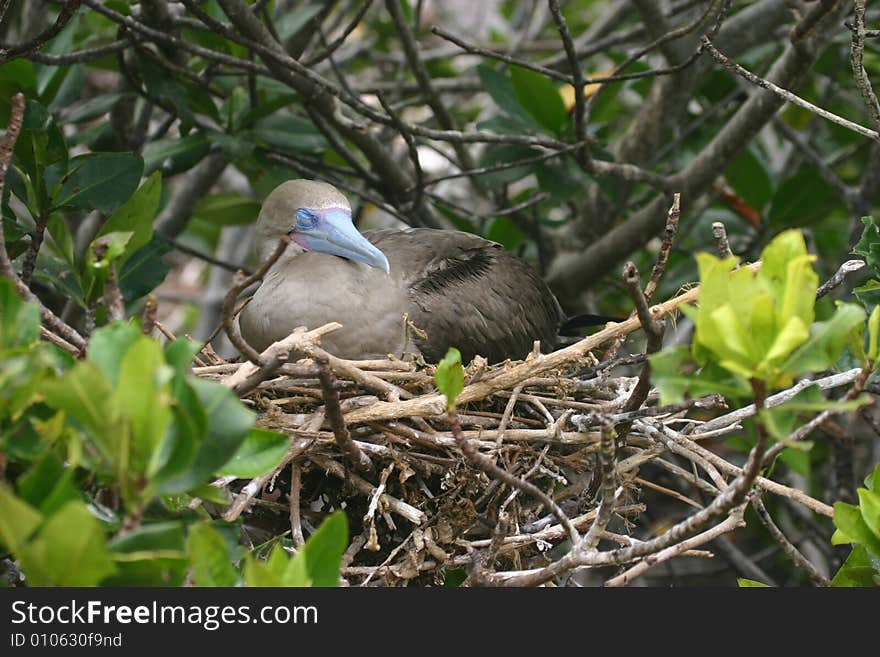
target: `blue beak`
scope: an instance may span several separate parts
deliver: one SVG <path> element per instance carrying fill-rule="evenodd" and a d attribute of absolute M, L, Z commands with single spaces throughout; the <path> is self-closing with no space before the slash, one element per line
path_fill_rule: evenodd
<path fill-rule="evenodd" d="M 361 262 L 390 274 L 390 265 L 385 255 L 371 243 L 354 227 L 350 212 L 341 208 L 331 208 L 320 210 L 314 210 L 301 208 L 296 211 L 296 228 L 290 233 L 291 239 L 305 250 L 326 253 Z"/>

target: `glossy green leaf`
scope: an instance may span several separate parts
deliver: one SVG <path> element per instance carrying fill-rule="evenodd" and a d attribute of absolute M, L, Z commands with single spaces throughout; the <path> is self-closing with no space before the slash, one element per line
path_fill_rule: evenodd
<path fill-rule="evenodd" d="M 99 523 L 81 502 L 70 502 L 47 520 L 35 538 L 19 550 L 19 559 L 30 586 L 96 586 L 106 577 L 114 572 L 115 568 L 107 548 L 104 533 Z"/>
<path fill-rule="evenodd" d="M 859 507 L 842 502 L 835 502 L 834 507 L 834 524 L 850 541 L 860 543 L 875 556 L 880 557 L 880 535 L 875 534 L 865 522 Z"/>
<path fill-rule="evenodd" d="M 82 495 L 73 482 L 74 468 L 65 466 L 64 462 L 53 451 L 47 450 L 41 458 L 17 482 L 20 497 L 29 504 L 38 509 L 45 516 L 50 516 L 69 501 L 80 499 Z"/>
<path fill-rule="evenodd" d="M 40 336 L 40 322 L 39 307 L 35 304 L 25 303 L 18 294 L 14 285 L 10 280 L 4 277 L 0 277 L 0 349 L 10 349 L 28 345 L 38 340 Z"/>
<path fill-rule="evenodd" d="M 859 500 L 859 506 L 863 520 L 872 533 L 880 540 L 880 494 L 863 488 L 858 488 L 857 492 Z"/>
<path fill-rule="evenodd" d="M 144 163 L 142 159 L 129 153 L 117 152 L 108 153 L 90 153 L 72 158 L 69 165 L 71 173 L 54 193 L 54 203 L 57 208 L 73 208 L 85 211 L 98 210 L 108 215 L 114 212 L 128 200 L 137 188 L 144 168 Z"/>
<path fill-rule="evenodd" d="M 830 583 L 831 587 L 875 587 L 880 586 L 880 567 L 877 560 L 873 560 L 863 546 L 855 546 L 849 556 Z"/>
<path fill-rule="evenodd" d="M 190 563 L 192 567 L 193 583 L 197 586 L 213 587 L 234 586 L 238 580 L 238 575 L 230 561 L 225 542 L 222 536 L 208 524 L 197 524 L 190 527 L 187 540 L 187 551 Z"/>
<path fill-rule="evenodd" d="M 208 153 L 210 146 L 206 136 L 200 133 L 194 133 L 185 137 L 179 138 L 168 138 L 150 142 L 143 148 L 144 166 L 144 173 L 149 174 L 160 171 L 167 177 L 188 170 L 200 162 Z"/>
<path fill-rule="evenodd" d="M 100 230 L 98 237 L 118 232 L 131 232 L 132 236 L 128 241 L 121 257 L 116 260 L 121 266 L 130 255 L 150 242 L 153 230 L 152 223 L 158 211 L 161 192 L 161 176 L 160 172 L 154 172 L 109 219 Z"/>
<path fill-rule="evenodd" d="M 859 306 L 854 304 L 840 304 L 831 319 L 823 322 L 817 322 L 811 328 L 810 337 L 784 364 L 784 368 L 789 374 L 794 376 L 807 372 L 822 370 L 832 366 L 837 360 L 848 339 L 849 333 L 862 325 L 865 320 L 865 310 Z"/>
<path fill-rule="evenodd" d="M 183 492 L 203 483 L 216 471 L 230 460 L 246 437 L 253 422 L 254 414 L 246 408 L 230 389 L 218 383 L 202 379 L 194 378 L 189 382 L 203 408 L 207 418 L 207 435 L 205 440 L 201 442 L 194 460 L 186 471 L 163 482 L 160 489 L 164 494 Z"/>
<path fill-rule="evenodd" d="M 133 322 L 114 322 L 96 330 L 91 337 L 87 352 L 87 359 L 99 367 L 114 388 L 118 385 L 120 365 L 129 349 L 141 338 L 141 329 Z"/>
<path fill-rule="evenodd" d="M 118 382 L 114 395 L 119 411 L 131 425 L 131 468 L 139 474 L 152 477 L 158 469 L 158 464 L 154 461 L 158 446 L 164 437 L 171 419 L 170 398 L 170 380 L 173 370 L 165 364 L 163 351 L 157 340 L 141 335 L 126 352 L 120 365 Z"/>
<path fill-rule="evenodd" d="M 866 355 L 869 360 L 876 361 L 880 355 L 880 306 L 875 306 L 870 315 L 868 321 L 868 350 Z"/>
<path fill-rule="evenodd" d="M 0 482 L 0 522 L 0 544 L 7 550 L 16 552 L 40 524 L 42 520 L 42 515 L 36 509 L 20 498 L 16 496 L 9 486 L 4 483 Z"/>
<path fill-rule="evenodd" d="M 233 192 L 226 192 L 204 197 L 199 201 L 193 211 L 193 217 L 218 225 L 243 225 L 255 222 L 260 210 L 260 203 L 255 199 Z"/>
<path fill-rule="evenodd" d="M 512 66 L 510 70 L 513 89 L 516 98 L 520 105 L 544 128 L 551 133 L 559 135 L 568 120 L 568 114 L 558 89 L 554 83 L 544 75 L 528 69 Z"/>
<path fill-rule="evenodd" d="M 737 583 L 740 588 L 766 588 L 770 586 L 760 581 L 744 578 L 737 578 Z"/>
<path fill-rule="evenodd" d="M 118 274 L 119 287 L 124 299 L 130 301 L 146 295 L 163 282 L 170 269 L 162 257 L 171 250 L 170 244 L 158 236 L 154 234 L 148 243 L 127 256 L 124 264 Z"/>
<path fill-rule="evenodd" d="M 865 216 L 860 218 L 864 226 L 863 231 L 859 241 L 853 249 L 853 253 L 862 256 L 875 273 L 880 273 L 880 228 L 876 219 L 871 216 Z"/>
<path fill-rule="evenodd" d="M 297 154 L 308 153 L 322 154 L 328 147 L 326 140 L 310 120 L 290 114 L 277 113 L 258 120 L 253 127 L 253 132 L 256 137 L 269 145 L 280 150 Z"/>
<path fill-rule="evenodd" d="M 108 543 L 108 547 L 117 569 L 116 573 L 101 583 L 107 586 L 179 586 L 183 584 L 189 565 L 186 553 L 184 526 L 183 521 L 174 521 L 145 524 L 131 531 L 119 535 Z"/>
<path fill-rule="evenodd" d="M 452 411 L 455 407 L 457 398 L 464 387 L 464 374 L 462 365 L 460 352 L 456 349 L 451 347 L 444 358 L 437 365 L 434 376 L 438 390 L 446 396 L 448 408 Z"/>
<path fill-rule="evenodd" d="M 244 479 L 256 477 L 269 472 L 277 466 L 290 445 L 290 440 L 287 435 L 259 428 L 252 428 L 245 439 L 231 459 L 214 474 L 221 476 L 233 476 Z"/>
<path fill-rule="evenodd" d="M 340 574 L 341 558 L 348 544 L 348 523 L 346 515 L 342 511 L 337 511 L 324 520 L 316 532 L 311 536 L 303 547 L 290 561 L 285 571 L 282 581 L 284 586 L 338 587 Z"/>
<path fill-rule="evenodd" d="M 496 132 L 520 132 L 524 127 L 540 129 L 539 125 L 518 101 L 511 78 L 484 64 L 477 66 L 477 71 L 484 88 L 496 104 L 515 121 L 507 126 L 499 125 Z M 483 123 L 482 129 L 495 129 Z"/>
<path fill-rule="evenodd" d="M 773 194 L 773 183 L 771 174 L 768 170 L 766 163 L 767 157 L 757 153 L 758 148 L 745 148 L 724 171 L 724 177 L 735 191 L 741 197 L 751 206 L 760 212 L 770 200 Z"/>

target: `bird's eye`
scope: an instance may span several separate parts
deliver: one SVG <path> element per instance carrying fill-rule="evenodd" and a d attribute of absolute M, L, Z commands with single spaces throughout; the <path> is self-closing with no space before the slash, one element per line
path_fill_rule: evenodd
<path fill-rule="evenodd" d="M 319 217 L 313 212 L 307 209 L 299 208 L 296 212 L 296 228 L 299 230 L 309 230 L 314 228 L 319 222 Z"/>

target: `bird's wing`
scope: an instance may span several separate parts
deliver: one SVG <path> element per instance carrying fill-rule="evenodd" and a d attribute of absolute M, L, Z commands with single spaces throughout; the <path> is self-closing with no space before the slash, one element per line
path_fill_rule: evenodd
<path fill-rule="evenodd" d="M 554 347 L 563 315 L 557 301 L 541 278 L 530 266 L 507 252 L 498 244 L 468 233 L 427 229 L 412 229 L 405 231 L 376 231 L 367 237 L 389 257 L 393 276 L 395 267 L 404 280 L 411 302 L 410 320 L 428 336 L 416 341 L 426 358 L 435 362 L 444 356 L 448 346 L 457 346 L 466 362 L 479 353 L 494 362 L 509 358 L 522 358 L 532 349 L 533 341 L 539 339 L 545 349 Z"/>

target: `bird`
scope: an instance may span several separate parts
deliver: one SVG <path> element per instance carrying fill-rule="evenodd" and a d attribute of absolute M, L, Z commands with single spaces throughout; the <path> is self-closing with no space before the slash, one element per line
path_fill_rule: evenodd
<path fill-rule="evenodd" d="M 464 231 L 416 227 L 359 232 L 353 222 L 349 200 L 332 184 L 299 178 L 281 183 L 264 200 L 256 222 L 254 238 L 257 256 L 262 263 L 271 257 L 283 235 L 290 237 L 288 246 L 263 277 L 262 283 L 239 315 L 241 336 L 259 352 L 302 326 L 312 329 L 334 321 L 343 327 L 321 337 L 322 348 L 338 357 L 352 359 L 421 356 L 425 362 L 438 363 L 452 346 L 458 349 L 465 364 L 480 354 L 491 363 L 527 357 L 538 339 L 544 351 L 555 348 L 561 328 L 582 325 L 583 319 L 568 320 L 559 303 L 536 270 L 494 242 Z"/>

